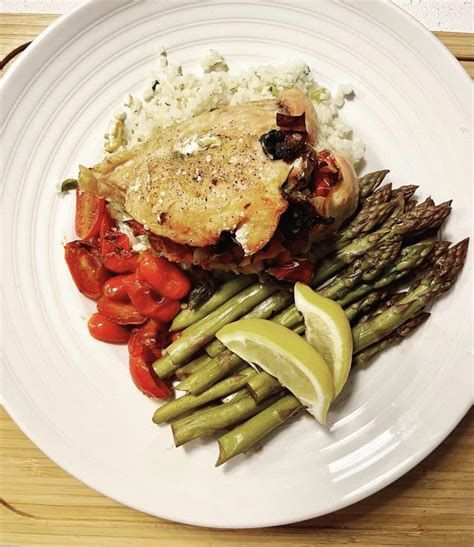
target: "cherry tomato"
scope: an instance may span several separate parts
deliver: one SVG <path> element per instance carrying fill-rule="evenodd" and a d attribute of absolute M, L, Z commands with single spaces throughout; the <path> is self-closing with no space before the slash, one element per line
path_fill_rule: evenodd
<path fill-rule="evenodd" d="M 138 268 L 142 277 L 153 287 L 153 289 L 163 296 L 174 299 L 180 299 L 186 296 L 192 287 L 189 279 L 179 267 L 162 257 L 157 257 L 150 251 L 145 251 L 140 257 Z"/>
<path fill-rule="evenodd" d="M 99 198 L 94 192 L 82 191 L 77 188 L 76 195 L 76 204 L 75 227 L 77 235 L 82 241 L 96 236 L 99 232 L 99 230 L 105 205 L 105 198 Z"/>
<path fill-rule="evenodd" d="M 138 265 L 139 255 L 131 250 L 130 244 L 127 236 L 119 231 L 113 231 L 104 236 L 101 242 L 101 251 L 103 264 L 107 269 L 116 273 L 131 273 L 135 271 Z"/>
<path fill-rule="evenodd" d="M 129 280 L 130 275 L 117 275 L 108 279 L 105 283 L 103 287 L 103 294 L 105 297 L 115 301 L 121 301 L 129 299 L 127 291 L 127 283 Z"/>
<path fill-rule="evenodd" d="M 126 302 L 119 302 L 102 296 L 97 303 L 98 312 L 106 317 L 110 320 L 120 325 L 126 325 L 131 324 L 136 325 L 144 323 L 146 319 L 135 307 L 132 303 Z"/>
<path fill-rule="evenodd" d="M 158 378 L 151 367 L 140 357 L 136 357 L 130 356 L 129 361 L 129 367 L 132 379 L 138 389 L 144 394 L 149 397 L 163 399 L 168 398 L 171 393 L 170 387 L 162 380 Z"/>
<path fill-rule="evenodd" d="M 108 278 L 108 274 L 101 262 L 98 250 L 83 242 L 79 241 L 74 241 L 65 245 L 65 259 L 73 279 L 79 291 L 86 296 L 96 301 L 101 296 L 103 285 Z"/>
<path fill-rule="evenodd" d="M 136 308 L 145 316 L 161 322 L 169 322 L 175 317 L 180 310 L 180 301 L 165 297 L 161 297 L 154 292 L 151 286 L 136 275 L 130 276 L 130 280 L 127 286 L 127 291 L 130 299 Z"/>
<path fill-rule="evenodd" d="M 153 361 L 158 357 L 154 351 L 154 344 L 157 333 L 163 328 L 160 324 L 154 321 L 149 321 L 142 327 L 134 331 L 131 336 L 128 343 L 129 353 L 129 366 L 132 379 L 139 390 L 149 397 L 164 398 L 168 397 L 171 391 L 168 385 L 156 375 L 152 367 Z"/>
<path fill-rule="evenodd" d="M 99 237 L 101 242 L 104 240 L 105 236 L 112 232 L 113 229 L 115 229 L 115 223 L 108 211 L 105 207 L 102 217 L 99 230 Z"/>
<path fill-rule="evenodd" d="M 132 355 L 141 354 L 143 350 L 142 346 L 144 346 L 152 352 L 156 359 L 160 357 L 162 353 L 161 349 L 167 345 L 169 340 L 169 332 L 165 324 L 150 319 L 136 331 L 134 338 L 130 341 L 129 348 L 129 353 Z"/>
<path fill-rule="evenodd" d="M 88 328 L 91 335 L 98 340 L 111 343 L 124 344 L 128 342 L 130 335 L 130 331 L 126 328 L 111 321 L 103 315 L 99 313 L 94 313 L 88 321 Z"/>

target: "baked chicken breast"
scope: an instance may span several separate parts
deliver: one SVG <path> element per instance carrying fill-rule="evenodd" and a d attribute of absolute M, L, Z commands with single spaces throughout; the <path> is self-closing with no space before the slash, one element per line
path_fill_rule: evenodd
<path fill-rule="evenodd" d="M 153 246 L 169 259 L 202 266 L 207 269 L 225 269 L 241 272 L 260 272 L 272 266 L 278 266 L 307 250 L 309 243 L 325 237 L 353 212 L 358 198 L 357 180 L 350 164 L 342 157 L 328 150 L 317 152 L 314 147 L 317 137 L 317 117 L 311 102 L 297 89 L 289 89 L 277 99 L 257 101 L 207 112 L 174 126 L 156 129 L 148 140 L 134 147 L 107 157 L 92 168 L 80 167 L 79 183 L 82 190 L 94 190 L 100 195 L 119 202 L 130 216 L 151 232 Z"/>

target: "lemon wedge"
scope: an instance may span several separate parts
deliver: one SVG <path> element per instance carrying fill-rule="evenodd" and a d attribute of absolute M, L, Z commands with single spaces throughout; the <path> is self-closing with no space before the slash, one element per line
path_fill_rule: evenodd
<path fill-rule="evenodd" d="M 306 339 L 316 350 L 320 354 L 331 370 L 334 381 L 335 397 L 339 394 L 346 382 L 349 374 L 352 360 L 353 339 L 350 324 L 342 308 L 336 302 L 322 296 L 303 283 L 297 282 L 295 286 L 294 293 L 296 307 L 303 314 L 306 327 Z"/>
<path fill-rule="evenodd" d="M 227 325 L 218 331 L 216 336 L 225 346 L 244 360 L 261 368 L 278 379 L 280 383 L 293 393 L 320 423 L 325 424 L 328 410 L 334 395 L 333 381 L 330 370 L 322 358 L 312 346 L 301 337 L 287 328 L 271 321 L 260 319 L 243 319 Z"/>

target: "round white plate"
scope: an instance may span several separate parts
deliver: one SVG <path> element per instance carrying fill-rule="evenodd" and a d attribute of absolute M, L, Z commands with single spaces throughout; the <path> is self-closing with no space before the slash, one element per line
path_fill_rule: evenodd
<path fill-rule="evenodd" d="M 217 527 L 259 527 L 298 521 L 339 509 L 375 492 L 406 472 L 437 446 L 465 414 L 472 401 L 469 363 L 471 358 L 470 273 L 466 267 L 452 293 L 435 304 L 432 318 L 416 335 L 377 359 L 369 368 L 352 373 L 350 385 L 330 415 L 328 431 L 302 417 L 270 440 L 262 451 L 215 469 L 216 442 L 196 442 L 175 450 L 169 428 L 153 426 L 151 417 L 155 404 L 138 393 L 128 375 L 126 349 L 98 343 L 87 334 L 86 319 L 94 307 L 74 287 L 63 259 L 62 242 L 73 237 L 74 198 L 58 199 L 56 183 L 76 173 L 76 164 L 90 162 L 99 155 L 106 121 L 128 91 L 139 89 L 157 59 L 157 52 L 163 44 L 173 59 L 192 69 L 211 46 L 223 52 L 233 67 L 296 58 L 305 59 L 323 83 L 351 82 L 357 93 L 342 114 L 368 145 L 364 171 L 388 167 L 394 184 L 415 183 L 439 202 L 453 197 L 455 210 L 444 233 L 455 242 L 471 232 L 470 114 L 470 81 L 453 57 L 425 29 L 387 2 L 243 1 L 115 1 L 89 3 L 50 27 L 8 73 L 3 84 L 3 156 L 5 160 L 3 199 L 4 342 L 6 359 L 3 376 L 5 407 L 24 432 L 52 459 L 83 482 L 114 499 L 142 511 L 180 522 Z"/>

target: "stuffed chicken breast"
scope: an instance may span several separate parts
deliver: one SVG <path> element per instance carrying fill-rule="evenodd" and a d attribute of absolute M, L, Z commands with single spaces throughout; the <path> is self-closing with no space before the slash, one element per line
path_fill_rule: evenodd
<path fill-rule="evenodd" d="M 79 182 L 82 189 L 94 189 L 99 195 L 118 201 L 129 215 L 150 231 L 155 248 L 170 259 L 198 265 L 208 269 L 228 269 L 245 272 L 259 272 L 271 266 L 283 265 L 308 248 L 308 243 L 325 237 L 353 212 L 358 196 L 357 181 L 351 165 L 343 158 L 328 150 L 317 152 L 314 147 L 317 136 L 317 118 L 311 102 L 297 89 L 288 89 L 279 99 L 263 100 L 211 111 L 170 127 L 156 129 L 146 142 L 108 157 L 90 169 L 81 167 Z"/>

